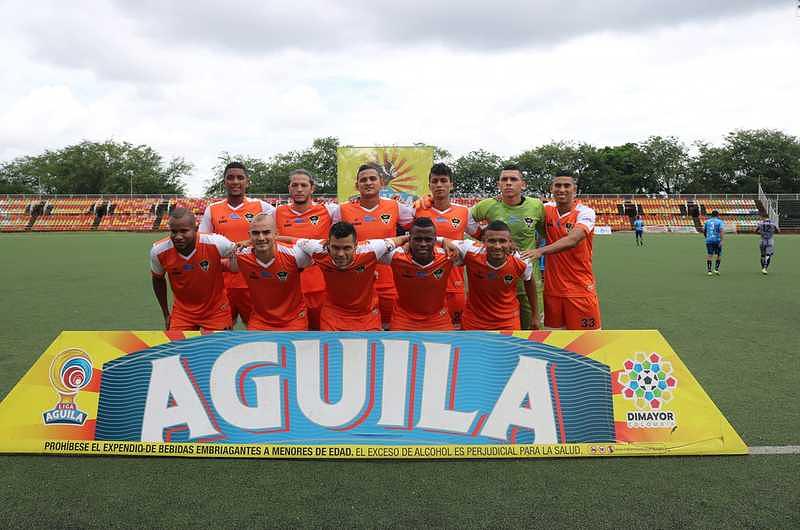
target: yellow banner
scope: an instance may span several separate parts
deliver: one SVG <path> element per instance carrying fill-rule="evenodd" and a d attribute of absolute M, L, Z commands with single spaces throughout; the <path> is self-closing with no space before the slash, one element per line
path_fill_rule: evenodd
<path fill-rule="evenodd" d="M 360 165 L 373 162 L 382 168 L 380 174 L 382 183 L 381 196 L 388 198 L 398 198 L 404 201 L 412 200 L 428 193 L 428 176 L 433 163 L 433 147 L 407 147 L 390 146 L 386 147 L 338 147 L 337 152 L 337 181 L 338 201 L 345 202 L 357 196 L 356 182 L 357 170 Z"/>
<path fill-rule="evenodd" d="M 103 331 L 62 333 L 0 404 L 0 453 L 91 454 L 202 457 L 295 458 L 319 459 L 512 458 L 747 454 L 747 446 L 658 331 L 552 331 L 421 333 L 224 332 L 204 336 L 197 332 Z"/>

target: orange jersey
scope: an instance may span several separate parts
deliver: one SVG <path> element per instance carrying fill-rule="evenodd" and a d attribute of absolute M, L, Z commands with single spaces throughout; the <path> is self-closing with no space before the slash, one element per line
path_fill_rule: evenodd
<path fill-rule="evenodd" d="M 431 315 L 441 313 L 445 306 L 448 278 L 453 268 L 453 263 L 442 248 L 436 247 L 433 260 L 425 266 L 419 264 L 402 248 L 395 249 L 392 253 L 384 256 L 383 263 L 389 263 L 398 292 L 397 306 L 406 313 L 418 316 L 423 321 Z"/>
<path fill-rule="evenodd" d="M 151 274 L 160 278 L 167 274 L 174 300 L 172 311 L 177 311 L 197 321 L 219 312 L 221 308 L 227 309 L 227 300 L 224 287 L 222 257 L 230 256 L 234 248 L 234 244 L 224 237 L 216 234 L 197 234 L 195 249 L 190 255 L 184 256 L 175 249 L 171 240 L 167 238 L 156 242 L 152 247 L 150 253 Z"/>
<path fill-rule="evenodd" d="M 519 258 L 516 254 L 508 257 L 503 265 L 494 268 L 488 261 L 485 247 L 477 243 L 469 241 L 455 242 L 459 249 L 467 271 L 468 287 L 467 300 L 463 319 L 485 323 L 485 329 L 495 329 L 490 325 L 495 322 L 504 322 L 519 318 L 519 305 L 516 285 L 519 278 L 528 281 L 532 279 L 532 268 L 531 264 Z"/>
<path fill-rule="evenodd" d="M 364 208 L 359 202 L 340 204 L 340 215 L 342 220 L 353 224 L 356 230 L 358 240 L 363 241 L 374 239 L 392 238 L 398 235 L 398 228 L 408 228 L 413 220 L 414 211 L 409 207 L 390 199 L 381 198 L 379 204 L 370 209 Z M 379 265 L 376 286 L 379 290 L 394 290 L 391 271 L 387 265 Z"/>
<path fill-rule="evenodd" d="M 306 308 L 300 287 L 301 269 L 311 263 L 309 256 L 297 248 L 277 243 L 275 246 L 274 257 L 267 263 L 260 262 L 252 248 L 245 248 L 236 253 L 236 266 L 250 290 L 253 307 L 253 316 L 270 328 L 278 328 L 296 320 L 301 313 L 305 313 Z"/>
<path fill-rule="evenodd" d="M 375 270 L 379 259 L 394 248 L 390 242 L 382 240 L 370 240 L 359 244 L 356 248 L 353 262 L 344 269 L 339 269 L 323 246 L 321 241 L 302 239 L 297 241 L 297 246 L 310 256 L 323 272 L 326 284 L 326 297 L 323 303 L 323 311 L 327 309 L 335 311 L 346 316 L 363 316 L 376 309 L 378 303 L 375 288 Z"/>
<path fill-rule="evenodd" d="M 576 227 L 586 232 L 586 237 L 574 248 L 546 256 L 546 263 L 544 277 L 545 296 L 574 297 L 582 297 L 595 294 L 595 280 L 592 267 L 592 249 L 595 214 L 594 210 L 579 203 L 568 213 L 560 215 L 555 203 L 549 202 L 544 205 L 545 213 L 545 231 L 548 245 L 560 239 L 567 236 L 570 230 Z"/>
<path fill-rule="evenodd" d="M 295 238 L 318 239 L 327 239 L 334 216 L 338 216 L 338 205 L 326 205 L 313 203 L 307 211 L 301 213 L 294 210 L 290 204 L 278 206 L 275 211 L 275 219 L 278 234 Z M 311 293 L 324 292 L 325 288 L 324 276 L 318 267 L 312 264 L 301 275 L 302 293 Z"/>
<path fill-rule="evenodd" d="M 275 210 L 273 206 L 261 200 L 244 197 L 244 203 L 232 208 L 226 200 L 216 201 L 207 206 L 199 224 L 199 231 L 203 233 L 213 233 L 220 234 L 234 242 L 249 240 L 249 224 L 255 215 L 262 213 L 274 214 Z M 246 288 L 247 286 L 240 274 L 227 272 L 225 276 L 225 287 L 230 288 Z"/>
<path fill-rule="evenodd" d="M 437 235 L 452 240 L 465 240 L 465 234 L 474 235 L 478 232 L 478 225 L 471 216 L 468 208 L 461 205 L 452 204 L 444 211 L 438 210 L 432 206 L 424 209 L 416 209 L 414 217 L 429 217 L 435 225 Z M 452 269 L 448 282 L 448 292 L 464 292 L 463 271 L 463 266 L 457 266 Z"/>

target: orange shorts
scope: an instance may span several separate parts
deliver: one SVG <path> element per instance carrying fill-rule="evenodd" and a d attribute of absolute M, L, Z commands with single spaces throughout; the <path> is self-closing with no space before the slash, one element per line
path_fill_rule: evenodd
<path fill-rule="evenodd" d="M 226 306 L 222 310 L 202 318 L 198 318 L 187 314 L 178 309 L 174 309 L 170 315 L 170 320 L 169 331 L 187 331 L 198 330 L 217 331 L 229 329 L 232 327 L 230 312 Z"/>
<path fill-rule="evenodd" d="M 472 312 L 467 309 L 462 313 L 461 330 L 522 330 L 519 316 L 513 319 L 497 321 L 490 321 L 477 318 Z"/>
<path fill-rule="evenodd" d="M 248 322 L 247 330 L 272 331 L 307 331 L 309 324 L 306 310 L 299 312 L 296 318 L 277 324 L 273 322 L 269 323 L 262 319 L 258 313 L 254 312 Z"/>
<path fill-rule="evenodd" d="M 252 310 L 252 304 L 250 294 L 250 290 L 247 288 L 226 288 L 230 309 L 231 321 L 235 324 L 237 317 L 241 317 L 243 323 L 247 324 Z"/>
<path fill-rule="evenodd" d="M 377 307 L 372 309 L 369 313 L 362 315 L 345 314 L 338 311 L 330 305 L 323 305 L 320 314 L 320 331 L 382 331 L 381 316 Z"/>
<path fill-rule="evenodd" d="M 315 292 L 307 292 L 302 294 L 307 308 L 308 318 L 308 329 L 313 330 L 320 330 L 320 311 L 325 298 L 325 291 L 317 291 Z"/>
<path fill-rule="evenodd" d="M 426 315 L 420 315 L 406 311 L 398 306 L 393 313 L 391 322 L 389 328 L 390 331 L 453 331 L 453 325 L 448 311 L 444 307 L 437 313 Z"/>
<path fill-rule="evenodd" d="M 446 297 L 446 304 L 453 324 L 460 324 L 466 301 L 465 293 L 462 291 L 454 292 L 447 292 Z"/>
<path fill-rule="evenodd" d="M 599 302 L 596 296 L 576 297 L 559 297 L 544 295 L 544 326 L 550 328 L 564 328 L 572 330 L 584 330 L 601 329 L 601 320 Z"/>

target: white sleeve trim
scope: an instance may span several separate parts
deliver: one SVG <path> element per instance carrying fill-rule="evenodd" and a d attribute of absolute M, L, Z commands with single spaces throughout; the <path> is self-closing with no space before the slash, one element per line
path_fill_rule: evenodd
<path fill-rule="evenodd" d="M 307 253 L 297 244 L 290 246 L 278 245 L 277 247 L 279 252 L 293 257 L 296 263 L 299 268 L 308 268 L 312 263 L 311 256 Z"/>
<path fill-rule="evenodd" d="M 339 222 L 341 219 L 340 206 L 335 203 L 325 203 L 325 207 L 330 215 L 332 224 Z"/>
<path fill-rule="evenodd" d="M 595 211 L 591 208 L 578 204 L 577 206 L 578 214 L 576 224 L 582 224 L 587 228 L 589 232 L 593 231 L 595 224 L 596 218 Z"/>
<path fill-rule="evenodd" d="M 265 213 L 274 216 L 276 209 L 273 205 L 263 200 L 258 199 L 261 204 L 261 209 L 262 213 Z"/>
<path fill-rule="evenodd" d="M 526 267 L 523 273 L 523 280 L 526 281 L 530 281 L 532 277 L 533 273 L 533 268 L 532 264 L 530 260 L 525 260 L 526 266 Z"/>
<path fill-rule="evenodd" d="M 172 243 L 170 239 L 153 245 L 150 251 L 150 266 L 151 272 L 160 276 L 164 276 L 165 271 L 158 257 L 162 253 L 172 247 Z"/>
<path fill-rule="evenodd" d="M 207 205 L 205 209 L 199 225 L 198 231 L 202 233 L 214 233 L 211 212 L 211 205 Z"/>
<path fill-rule="evenodd" d="M 299 250 L 307 255 L 309 259 L 315 254 L 324 252 L 324 247 L 320 240 L 306 239 L 298 239 L 295 244 L 295 245 Z"/>
<path fill-rule="evenodd" d="M 200 237 L 201 242 L 215 245 L 219 253 L 223 257 L 229 257 L 235 248 L 235 244 L 222 235 L 216 234 L 201 234 Z"/>
<path fill-rule="evenodd" d="M 411 207 L 402 203 L 398 203 L 398 217 L 399 215 L 398 223 L 400 227 L 404 227 L 410 225 L 413 221 L 415 213 L 415 210 Z"/>

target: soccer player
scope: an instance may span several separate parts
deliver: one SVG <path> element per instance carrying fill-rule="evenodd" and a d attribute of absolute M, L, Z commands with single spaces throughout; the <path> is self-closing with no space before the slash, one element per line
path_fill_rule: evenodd
<path fill-rule="evenodd" d="M 414 218 L 410 232 L 407 252 L 405 247 L 400 247 L 385 255 L 380 261 L 390 264 L 398 294 L 397 304 L 393 312 L 389 329 L 393 331 L 401 330 L 416 331 L 453 331 L 453 324 L 446 303 L 450 277 L 454 270 L 453 261 L 443 249 L 437 246 L 437 232 L 433 221 L 427 217 Z"/>
<path fill-rule="evenodd" d="M 378 298 L 375 287 L 377 282 L 375 272 L 380 258 L 408 240 L 407 236 L 382 239 L 372 239 L 359 243 L 354 226 L 347 222 L 337 222 L 331 226 L 328 240 L 324 242 L 316 240 L 302 239 L 296 241 L 296 245 L 312 258 L 322 271 L 325 278 L 326 294 L 320 311 L 320 329 L 324 331 L 381 331 L 382 325 Z M 288 241 L 293 240 L 282 235 L 281 240 Z"/>
<path fill-rule="evenodd" d="M 639 214 L 637 216 L 633 224 L 634 228 L 636 244 L 638 246 L 643 246 L 643 240 L 644 222 Z"/>
<path fill-rule="evenodd" d="M 415 217 L 419 218 L 423 217 L 430 218 L 433 222 L 437 235 L 452 240 L 465 240 L 465 233 L 474 236 L 478 234 L 480 228 L 470 214 L 467 207 L 451 203 L 450 196 L 453 186 L 452 171 L 445 163 L 437 163 L 432 166 L 429 175 L 429 186 L 431 194 L 429 206 L 420 205 L 415 211 Z M 463 267 L 455 266 L 449 277 L 447 289 L 447 307 L 452 321 L 455 326 L 459 326 L 466 299 L 463 275 Z"/>
<path fill-rule="evenodd" d="M 397 237 L 400 229 L 408 229 L 415 213 L 413 209 L 394 200 L 380 197 L 381 182 L 380 175 L 381 167 L 375 164 L 363 164 L 358 169 L 356 175 L 356 186 L 360 196 L 356 202 L 339 205 L 341 219 L 353 225 L 357 231 L 360 241 Z M 384 264 L 378 264 L 377 269 L 378 278 L 374 284 L 378 294 L 381 318 L 383 325 L 388 326 L 397 297 L 397 293 L 390 268 Z"/>
<path fill-rule="evenodd" d="M 170 236 L 155 243 L 150 250 L 150 263 L 153 291 L 162 311 L 166 330 L 222 330 L 231 328 L 231 315 L 224 287 L 222 258 L 230 256 L 234 249 L 234 243 L 217 234 L 198 234 L 195 216 L 185 208 L 175 208 L 171 213 L 169 219 Z M 168 305 L 165 273 L 168 277 L 174 300 L 171 314 Z"/>
<path fill-rule="evenodd" d="M 709 219 L 705 222 L 703 230 L 707 252 L 707 275 L 712 276 L 712 260 L 716 255 L 716 259 L 713 274 L 720 275 L 719 269 L 721 260 L 722 248 L 722 242 L 724 231 L 724 222 L 718 216 L 718 210 L 713 210 Z"/>
<path fill-rule="evenodd" d="M 232 271 L 238 271 L 248 286 L 252 303 L 252 310 L 247 325 L 247 330 L 303 331 L 308 329 L 307 309 L 301 288 L 301 269 L 311 264 L 310 257 L 298 248 L 276 242 L 275 219 L 270 215 L 261 213 L 255 216 L 249 227 L 249 236 L 252 247 L 248 246 L 236 252 L 230 266 Z"/>
<path fill-rule="evenodd" d="M 521 309 L 516 284 L 521 281 L 532 306 L 531 315 L 531 325 L 533 329 L 539 329 L 539 313 L 536 286 L 531 263 L 522 259 L 515 251 L 511 229 L 504 221 L 496 220 L 489 223 L 483 231 L 483 244 L 470 241 L 443 241 L 448 246 L 453 245 L 460 255 L 466 267 L 468 289 L 466 305 L 462 318 L 462 330 L 519 330 L 521 326 Z"/>
<path fill-rule="evenodd" d="M 333 223 L 339 221 L 339 206 L 335 204 L 321 204 L 313 201 L 315 186 L 314 177 L 305 169 L 296 169 L 289 174 L 289 192 L 291 204 L 277 206 L 275 214 L 276 226 L 278 234 L 296 238 L 315 239 L 319 240 L 327 237 Z M 312 264 L 302 272 L 300 279 L 303 294 L 308 312 L 309 330 L 320 330 L 320 312 L 325 293 L 325 285 L 324 276 L 317 265 Z"/>
<path fill-rule="evenodd" d="M 249 222 L 259 213 L 273 214 L 275 210 L 273 206 L 261 200 L 245 197 L 249 181 L 247 170 L 241 162 L 229 162 L 223 172 L 223 182 L 226 193 L 226 199 L 212 203 L 207 206 L 201 220 L 199 229 L 200 233 L 218 233 L 235 242 L 240 242 L 248 239 Z M 246 325 L 252 307 L 247 286 L 243 279 L 238 273 L 226 272 L 224 276 L 226 290 L 230 308 L 232 323 L 236 322 L 238 315 Z"/>
<path fill-rule="evenodd" d="M 500 197 L 486 199 L 473 206 L 471 213 L 472 218 L 477 222 L 500 220 L 506 223 L 510 229 L 515 244 L 520 251 L 536 248 L 538 239 L 537 233 L 544 234 L 543 227 L 544 212 L 542 202 L 538 199 L 524 196 L 523 192 L 526 188 L 526 183 L 519 167 L 515 165 L 506 165 L 501 171 L 498 181 Z M 531 329 L 532 322 L 531 313 L 531 303 L 527 297 L 523 282 L 519 281 L 517 285 L 517 293 L 521 309 L 521 323 L 522 329 Z M 538 262 L 533 265 L 535 271 L 534 278 L 538 277 Z"/>
<path fill-rule="evenodd" d="M 551 183 L 551 191 L 554 201 L 544 205 L 547 245 L 521 254 L 537 258 L 543 255 L 547 256 L 544 278 L 544 292 L 545 326 L 551 328 L 564 328 L 574 330 L 601 329 L 601 317 L 592 265 L 592 253 L 593 233 L 596 216 L 594 210 L 576 201 L 577 181 L 570 171 L 562 170 L 557 172 Z"/>
<path fill-rule="evenodd" d="M 768 216 L 764 216 L 758 224 L 755 231 L 761 235 L 760 246 L 761 264 L 762 268 L 761 270 L 762 274 L 767 275 L 769 266 L 774 252 L 774 241 L 773 237 L 775 233 L 779 232 L 778 226 L 772 223 Z"/>

